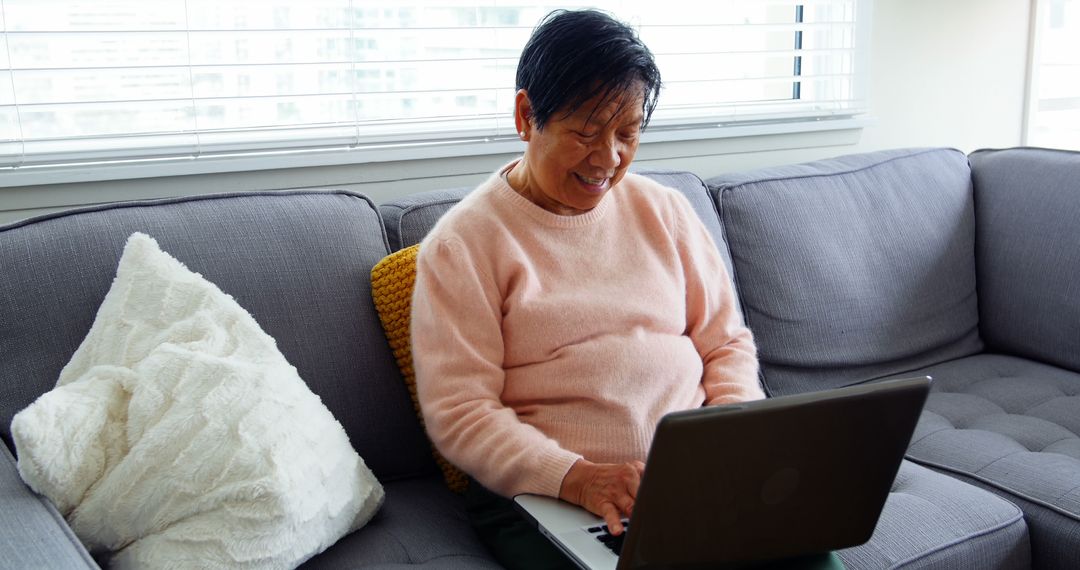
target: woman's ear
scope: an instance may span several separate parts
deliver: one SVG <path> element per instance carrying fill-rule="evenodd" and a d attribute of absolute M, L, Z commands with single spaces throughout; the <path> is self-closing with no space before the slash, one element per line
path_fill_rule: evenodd
<path fill-rule="evenodd" d="M 531 116 L 532 118 L 531 103 L 525 89 L 519 89 L 515 96 L 515 107 L 514 116 L 516 129 L 521 140 L 528 141 L 531 134 L 532 126 Z"/>

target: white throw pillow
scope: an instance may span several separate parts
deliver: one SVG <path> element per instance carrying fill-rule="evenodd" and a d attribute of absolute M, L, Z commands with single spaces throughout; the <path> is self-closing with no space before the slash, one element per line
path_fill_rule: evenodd
<path fill-rule="evenodd" d="M 17 415 L 12 424 L 20 474 L 33 489 L 54 501 L 89 550 L 113 552 L 112 565 L 119 567 L 191 568 L 292 568 L 366 523 L 382 504 L 384 490 L 350 444 L 345 431 L 245 309 L 232 298 L 164 252 L 145 234 L 133 234 L 126 244 L 115 279 L 84 342 L 61 373 L 56 387 Z"/>

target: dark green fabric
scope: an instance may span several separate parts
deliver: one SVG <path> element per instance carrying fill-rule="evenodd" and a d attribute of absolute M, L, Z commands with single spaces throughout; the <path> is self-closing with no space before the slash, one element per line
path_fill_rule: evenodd
<path fill-rule="evenodd" d="M 728 566 L 726 568 L 742 570 L 844 570 L 845 566 L 836 554 L 831 552 L 822 554 L 751 564 Z"/>
<path fill-rule="evenodd" d="M 474 480 L 470 480 L 465 494 L 466 506 L 471 521 L 478 535 L 501 565 L 512 570 L 560 570 L 577 569 L 576 565 L 566 557 L 528 521 L 514 507 L 512 501 L 487 490 Z M 715 566 L 716 569 L 740 570 L 844 570 L 844 565 L 835 552 L 789 559 L 749 564 Z"/>

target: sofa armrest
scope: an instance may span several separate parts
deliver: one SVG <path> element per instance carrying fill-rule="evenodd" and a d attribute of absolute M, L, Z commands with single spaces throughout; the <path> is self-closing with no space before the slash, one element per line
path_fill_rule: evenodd
<path fill-rule="evenodd" d="M 52 504 L 45 498 L 35 493 L 23 482 L 18 473 L 15 459 L 5 444 L 0 441 L 0 559 L 7 568 L 82 568 L 99 569 L 99 567 Z"/>

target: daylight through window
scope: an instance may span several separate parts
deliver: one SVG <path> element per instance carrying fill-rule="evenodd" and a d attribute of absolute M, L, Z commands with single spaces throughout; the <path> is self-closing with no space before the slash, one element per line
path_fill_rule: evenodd
<path fill-rule="evenodd" d="M 538 4 L 524 1 L 372 0 L 245 1 L 195 0 L 123 0 L 77 1 L 1 0 L 3 39 L 0 49 L 0 167 L 199 157 L 219 155 L 418 144 L 451 146 L 462 141 L 495 141 L 512 136 L 512 106 L 516 60 L 534 25 L 551 9 L 583 7 L 587 4 Z M 691 127 L 849 117 L 864 111 L 865 47 L 859 27 L 863 0 L 666 2 L 603 0 L 592 3 L 636 27 L 658 59 L 665 86 L 651 130 L 677 131 Z"/>

